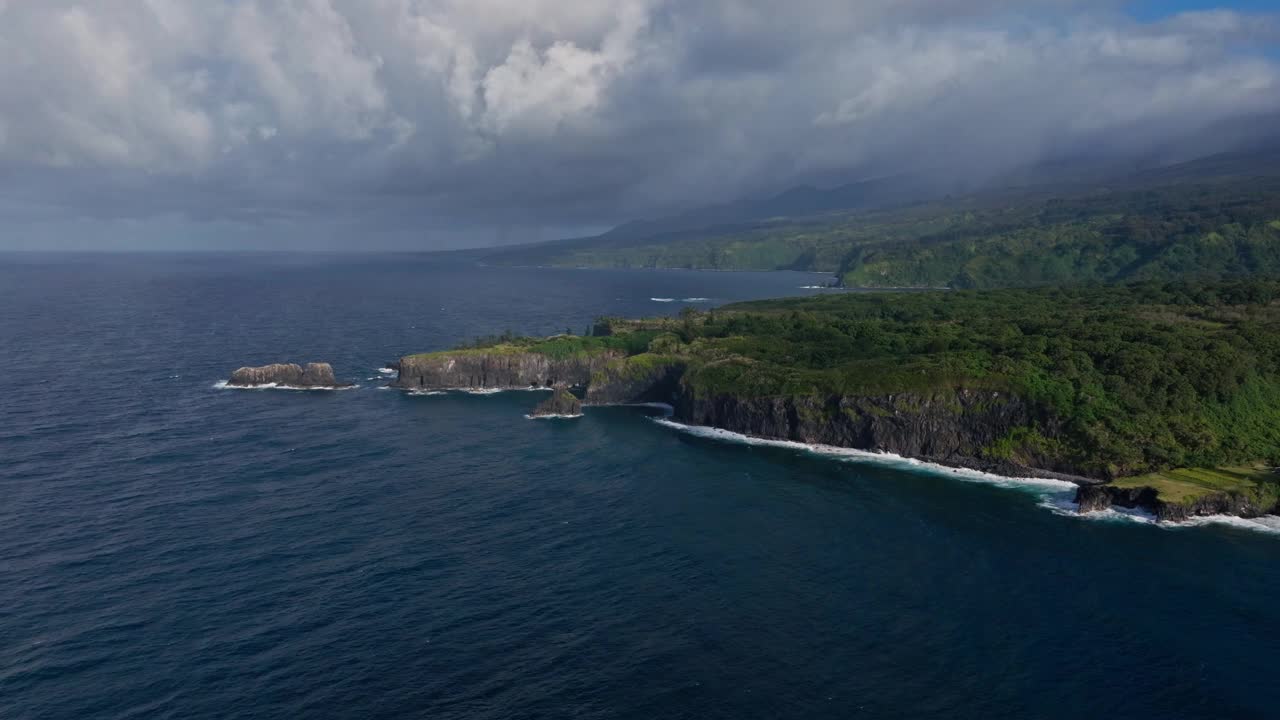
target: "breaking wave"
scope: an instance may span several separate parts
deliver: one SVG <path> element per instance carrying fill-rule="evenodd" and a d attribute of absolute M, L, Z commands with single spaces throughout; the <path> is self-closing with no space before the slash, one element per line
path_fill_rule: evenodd
<path fill-rule="evenodd" d="M 720 441 L 797 450 L 848 462 L 869 463 L 900 469 L 920 471 L 961 480 L 1020 490 L 1039 496 L 1039 506 L 1059 515 L 1087 521 L 1136 523 L 1171 530 L 1210 526 L 1224 526 L 1280 536 L 1280 517 L 1274 516 L 1252 519 L 1223 515 L 1196 517 L 1180 522 L 1160 521 L 1152 514 L 1143 510 L 1118 507 L 1081 514 L 1074 500 L 1077 485 L 1067 481 L 1044 478 L 1023 478 L 1002 476 L 975 470 L 955 468 L 887 453 L 878 453 L 834 446 L 758 438 L 712 427 L 687 425 L 664 418 L 649 418 L 658 424 L 693 435 Z"/>
<path fill-rule="evenodd" d="M 676 301 L 674 298 L 665 298 L 651 297 L 650 300 L 654 302 L 669 303 Z"/>
<path fill-rule="evenodd" d="M 537 415 L 527 414 L 524 416 L 526 419 L 535 420 L 575 419 L 584 417 L 584 414 L 580 413 L 576 414 L 557 414 Z"/>
<path fill-rule="evenodd" d="M 1274 516 L 1268 516 L 1250 519 L 1224 515 L 1216 515 L 1212 516 L 1196 517 L 1180 523 L 1161 523 L 1162 526 L 1167 526 L 1171 529 L 1178 529 L 1186 527 L 1210 526 L 1214 525 L 1223 526 L 1280 536 L 1280 517 Z"/>
<path fill-rule="evenodd" d="M 1020 489 L 1028 489 L 1040 494 L 1059 494 L 1074 493 L 1076 485 L 1070 482 L 1045 478 L 1019 478 L 1002 476 L 971 469 L 955 468 L 888 453 L 880 453 L 835 446 L 759 438 L 711 427 L 686 425 L 666 418 L 651 418 L 655 423 L 697 436 L 716 440 L 750 445 L 786 448 L 851 462 L 872 463 L 895 468 L 923 471 L 969 481 Z"/>
<path fill-rule="evenodd" d="M 1082 514 L 1078 512 L 1078 505 L 1069 499 L 1063 501 L 1052 497 L 1041 501 L 1040 506 L 1060 515 L 1090 521 L 1135 523 L 1152 526 L 1168 530 L 1180 530 L 1192 528 L 1214 526 L 1227 527 L 1280 536 L 1280 517 L 1271 516 L 1249 519 L 1227 515 L 1196 516 L 1183 521 L 1161 521 L 1154 515 L 1142 509 L 1117 507 Z"/>
<path fill-rule="evenodd" d="M 269 383 L 250 385 L 232 385 L 226 379 L 214 383 L 213 388 L 224 390 L 276 390 L 299 391 L 316 391 L 329 392 L 351 390 L 361 387 L 357 384 L 338 386 L 297 386 L 273 383 Z"/>
<path fill-rule="evenodd" d="M 475 388 L 459 387 L 453 388 L 411 389 L 406 391 L 406 394 L 420 396 L 434 396 L 458 393 L 481 396 L 485 396 L 508 392 L 547 392 L 553 388 L 540 387 L 502 388 Z"/>

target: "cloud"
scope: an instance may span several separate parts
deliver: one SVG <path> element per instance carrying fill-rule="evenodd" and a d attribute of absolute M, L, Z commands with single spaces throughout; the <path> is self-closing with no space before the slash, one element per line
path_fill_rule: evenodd
<path fill-rule="evenodd" d="M 907 170 L 987 177 L 1041 159 L 1095 151 L 1133 154 L 1209 151 L 1231 143 L 1214 130 L 1224 123 L 1280 112 L 1280 68 L 1267 50 L 1280 41 L 1277 19 L 1222 10 L 1182 14 L 1149 23 L 1135 21 L 1104 0 L 973 0 L 966 2 L 797 0 L 784 6 L 768 0 L 624 0 L 572 3 L 549 0 L 127 0 L 0 2 L 0 223 L 38 217 L 316 223 L 340 219 L 343 227 L 390 232 L 476 228 L 478 239 L 524 225 L 563 226 L 602 224 L 785 187 L 806 177 L 869 175 Z"/>

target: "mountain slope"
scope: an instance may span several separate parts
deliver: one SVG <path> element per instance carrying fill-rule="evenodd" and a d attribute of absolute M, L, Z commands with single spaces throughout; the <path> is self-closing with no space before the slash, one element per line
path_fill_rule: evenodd
<path fill-rule="evenodd" d="M 1216 275 L 1280 271 L 1277 246 L 1280 218 L 1280 153 L 1273 152 L 1221 155 L 1184 164 L 1132 173 L 1111 180 L 1032 186 L 901 206 L 902 199 L 927 192 L 917 180 L 899 177 L 822 191 L 801 187 L 750 206 L 742 203 L 701 210 L 665 220 L 625 225 L 601 236 L 502 250 L 485 258 L 489 263 L 589 267 L 654 267 L 741 270 L 794 269 L 838 273 L 845 284 L 860 286 L 926 286 L 989 287 L 1044 284 L 1074 280 L 1110 281 L 1203 274 Z"/>

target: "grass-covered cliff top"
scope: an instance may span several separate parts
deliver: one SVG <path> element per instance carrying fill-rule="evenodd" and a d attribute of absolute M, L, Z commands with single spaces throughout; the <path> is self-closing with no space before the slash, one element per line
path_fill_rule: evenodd
<path fill-rule="evenodd" d="M 498 355 L 532 353 L 544 355 L 554 359 L 561 359 L 613 352 L 626 355 L 632 355 L 647 351 L 650 342 L 656 334 L 636 331 L 612 336 L 581 336 L 565 334 L 544 338 L 521 337 L 509 334 L 478 339 L 463 347 L 450 350 L 409 355 L 406 359 L 428 359 L 438 357 L 466 355 Z"/>
<path fill-rule="evenodd" d="M 1280 498 L 1280 476 L 1275 469 L 1262 465 L 1237 467 L 1180 469 L 1169 470 L 1121 479 L 1114 482 L 1117 487 L 1128 488 L 1150 487 L 1156 490 L 1162 501 L 1179 504 L 1190 504 L 1202 498 L 1222 493 L 1254 497 L 1259 507 L 1274 507 Z"/>

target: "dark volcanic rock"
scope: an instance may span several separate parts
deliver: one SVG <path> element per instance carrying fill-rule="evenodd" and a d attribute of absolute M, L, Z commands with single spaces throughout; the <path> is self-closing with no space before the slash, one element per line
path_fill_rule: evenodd
<path fill-rule="evenodd" d="M 576 417 L 582 415 L 582 406 L 580 400 L 575 396 L 563 385 L 555 386 L 552 396 L 537 406 L 531 413 L 531 417 Z"/>
<path fill-rule="evenodd" d="M 1013 393 L 957 387 L 879 395 L 802 395 L 755 397 L 700 392 L 688 374 L 687 358 L 654 353 L 629 357 L 614 352 L 555 359 L 539 353 L 467 350 L 405 357 L 398 364 L 399 376 L 394 385 L 406 389 L 557 387 L 554 395 L 535 410 L 531 416 L 578 416 L 582 405 L 567 387 L 585 388 L 586 404 L 671 403 L 674 419 L 687 424 L 714 427 L 751 436 L 896 454 L 942 465 L 1010 476 L 1057 478 L 1079 484 L 1076 500 L 1082 513 L 1116 506 L 1147 509 L 1163 520 L 1181 520 L 1200 515 L 1226 514 L 1249 518 L 1280 512 L 1280 508 L 1257 507 L 1256 499 L 1225 493 L 1210 495 L 1188 504 L 1165 503 L 1152 488 L 1119 488 L 1106 484 L 1114 478 L 1084 458 L 1065 455 L 1053 441 L 1063 439 L 1063 427 L 1053 414 Z M 1040 440 L 1009 448 L 1009 438 L 1031 428 Z"/>
<path fill-rule="evenodd" d="M 1153 511 L 1158 502 L 1158 495 L 1154 489 L 1146 487 L 1138 488 L 1121 488 L 1108 485 L 1081 486 L 1077 491 L 1075 500 L 1078 505 L 1078 512 L 1085 513 L 1106 510 L 1114 505 L 1127 508 L 1143 508 Z"/>
<path fill-rule="evenodd" d="M 228 382 L 230 386 L 249 387 L 271 385 L 302 388 L 335 388 L 348 386 L 337 381 L 331 365 L 327 363 L 309 363 L 304 367 L 297 364 L 274 364 L 258 367 L 241 367 L 234 372 Z"/>
<path fill-rule="evenodd" d="M 559 384 L 580 387 L 588 385 L 594 373 L 619 355 L 610 353 L 554 359 L 540 353 L 463 351 L 462 352 L 409 356 L 402 358 L 398 365 L 399 374 L 394 386 L 406 389 L 452 389 L 465 388 L 520 389 L 532 387 L 549 387 Z"/>
<path fill-rule="evenodd" d="M 675 404 L 675 418 L 689 424 L 712 426 L 754 436 L 891 453 L 945 465 L 973 469 L 1009 476 L 1053 477 L 1083 484 L 1101 482 L 1081 469 L 1054 458 L 1026 457 L 1020 462 L 990 457 L 988 450 L 1016 428 L 1035 426 L 1050 438 L 1058 431 L 1056 422 L 1014 394 L 961 388 L 926 393 L 902 393 L 884 396 L 797 396 L 762 398 L 742 398 L 726 395 L 703 397 L 684 391 Z"/>
<path fill-rule="evenodd" d="M 1280 508 L 1259 507 L 1254 500 L 1243 495 L 1228 493 L 1215 493 L 1203 496 L 1190 503 L 1175 503 L 1162 500 L 1156 490 L 1150 487 L 1117 487 L 1110 485 L 1098 485 L 1078 488 L 1076 499 L 1079 513 L 1085 513 L 1105 510 L 1113 506 L 1144 510 L 1151 513 L 1160 521 L 1184 521 L 1192 517 L 1218 515 L 1228 515 L 1246 518 L 1253 518 L 1280 511 Z"/>
<path fill-rule="evenodd" d="M 636 361 L 629 359 L 619 359 L 609 364 L 602 370 L 593 375 L 586 396 L 586 403 L 593 405 L 652 403 L 674 403 L 680 391 L 680 380 L 685 370 L 685 363 L 674 359 L 655 362 Z"/>

